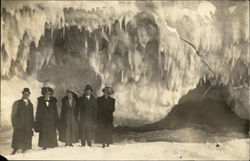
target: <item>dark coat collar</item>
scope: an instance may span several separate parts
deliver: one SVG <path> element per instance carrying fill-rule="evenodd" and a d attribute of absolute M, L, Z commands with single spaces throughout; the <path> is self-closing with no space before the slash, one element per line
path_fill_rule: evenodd
<path fill-rule="evenodd" d="M 22 97 L 19 101 L 21 103 L 25 104 L 24 100 L 23 99 Z M 27 99 L 28 101 L 28 105 L 32 104 L 30 100 L 31 99 Z"/>
<path fill-rule="evenodd" d="M 105 95 L 102 95 L 101 98 L 106 100 Z M 111 98 L 109 95 L 107 98 L 107 100 Z"/>

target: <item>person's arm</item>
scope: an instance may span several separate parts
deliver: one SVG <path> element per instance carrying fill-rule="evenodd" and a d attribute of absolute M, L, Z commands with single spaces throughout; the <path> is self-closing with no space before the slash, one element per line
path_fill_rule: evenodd
<path fill-rule="evenodd" d="M 54 111 L 54 116 L 57 130 L 60 131 L 61 130 L 60 127 L 60 121 L 58 111 L 57 104 L 57 100 L 54 96 L 53 101 L 54 107 L 53 105 Z"/>
<path fill-rule="evenodd" d="M 93 115 L 94 113 L 94 123 L 96 127 L 97 123 L 97 101 L 94 97 L 94 102 L 93 100 L 94 104 L 94 107 L 93 105 L 94 110 Z"/>
<path fill-rule="evenodd" d="M 55 113 L 54 112 L 55 115 L 54 116 L 57 123 L 58 123 L 59 119 L 59 117 L 57 105 L 57 100 L 58 99 L 54 98 L 54 107 L 53 105 L 54 109 Z"/>
<path fill-rule="evenodd" d="M 61 103 L 62 103 L 61 106 L 60 119 L 61 120 L 63 120 L 65 116 L 65 107 L 64 98 L 62 98 Z"/>
<path fill-rule="evenodd" d="M 32 123 L 32 128 L 34 128 L 34 115 L 33 104 L 31 102 L 31 115 L 30 113 L 31 117 Z"/>
<path fill-rule="evenodd" d="M 15 102 L 14 103 L 12 107 L 11 117 L 11 121 L 13 128 L 17 128 L 18 126 L 18 102 L 17 101 Z"/>
<path fill-rule="evenodd" d="M 35 119 L 34 128 L 36 132 L 40 132 L 42 125 L 42 114 L 43 116 L 42 112 L 42 108 L 40 99 L 38 97 L 36 114 Z"/>
<path fill-rule="evenodd" d="M 96 115 L 97 119 L 97 122 L 101 121 L 100 120 L 101 109 L 101 105 L 100 98 L 97 98 L 97 106 L 96 113 L 97 117 Z"/>
<path fill-rule="evenodd" d="M 113 99 L 112 104 L 111 110 L 113 114 L 114 110 L 115 112 L 115 99 Z"/>
<path fill-rule="evenodd" d="M 31 106 L 30 115 L 31 119 L 31 123 L 32 129 L 35 129 L 34 114 L 33 105 L 30 101 Z M 32 130 L 31 129 L 32 133 L 32 137 L 34 135 L 34 131 Z"/>
<path fill-rule="evenodd" d="M 77 97 L 77 104 L 76 109 L 77 113 L 76 111 L 77 115 L 77 121 L 80 122 L 81 108 L 82 103 L 81 98 L 80 96 L 78 99 Z"/>
<path fill-rule="evenodd" d="M 107 109 L 108 111 L 108 113 L 113 113 L 115 110 L 115 99 L 112 99 L 110 104 Z"/>
<path fill-rule="evenodd" d="M 78 99 L 76 95 L 75 97 L 73 97 L 75 101 L 75 110 L 74 113 L 75 119 L 78 123 L 78 116 L 79 110 L 78 103 Z"/>

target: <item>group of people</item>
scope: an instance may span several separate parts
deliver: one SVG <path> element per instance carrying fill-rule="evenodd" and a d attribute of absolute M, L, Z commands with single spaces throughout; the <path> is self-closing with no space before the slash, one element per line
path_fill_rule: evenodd
<path fill-rule="evenodd" d="M 32 149 L 32 136 L 34 135 L 33 130 L 39 133 L 39 137 L 38 146 L 43 148 L 43 149 L 56 147 L 58 146 L 57 135 L 57 129 L 59 132 L 59 141 L 65 142 L 65 146 L 72 146 L 80 140 L 82 146 L 86 146 L 86 144 L 91 147 L 93 142 L 97 143 L 101 143 L 103 148 L 106 147 L 113 143 L 112 137 L 113 119 L 113 113 L 115 110 L 115 99 L 110 96 L 114 93 L 113 89 L 109 87 L 102 88 L 103 96 L 96 98 L 93 95 L 93 89 L 90 85 L 86 85 L 85 87 L 83 96 L 79 97 L 72 89 L 66 89 L 66 96 L 62 98 L 62 104 L 60 116 L 57 107 L 57 99 L 53 96 L 54 92 L 52 88 L 48 87 L 43 87 L 41 91 L 42 96 L 38 98 L 36 114 L 34 120 L 33 111 L 33 105 L 29 98 L 31 93 L 28 88 L 24 88 L 22 92 L 22 98 L 14 102 L 12 109 L 11 118 L 12 125 L 14 130 L 13 133 L 12 147 L 13 149 L 12 154 L 16 153 L 18 149 L 21 149 L 23 154 L 28 149 Z"/>

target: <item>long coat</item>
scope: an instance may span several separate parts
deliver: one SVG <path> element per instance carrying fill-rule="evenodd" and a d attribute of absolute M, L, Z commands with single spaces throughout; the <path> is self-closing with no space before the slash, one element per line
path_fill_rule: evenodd
<path fill-rule="evenodd" d="M 62 106 L 60 118 L 60 135 L 59 140 L 63 142 L 70 143 L 74 143 L 78 142 L 79 136 L 78 125 L 77 120 L 78 122 L 78 112 L 79 110 L 78 105 L 78 101 L 76 96 L 73 97 L 72 102 L 71 104 L 70 104 L 68 95 L 67 97 L 66 95 L 62 100 Z"/>
<path fill-rule="evenodd" d="M 113 122 L 113 113 L 115 110 L 115 99 L 109 96 L 106 100 L 104 96 L 100 97 L 98 97 L 97 101 L 98 105 L 97 126 L 96 140 L 94 141 L 97 143 L 101 143 L 112 144 L 113 142 L 112 136 Z"/>
<path fill-rule="evenodd" d="M 57 131 L 56 131 L 59 120 L 59 118 L 57 108 L 57 104 L 56 106 L 57 101 L 55 97 L 50 97 L 49 104 L 49 106 L 46 105 L 45 97 L 43 96 L 38 98 L 38 102 L 36 116 L 36 126 L 37 130 L 39 133 L 39 139 L 38 146 L 43 147 L 54 147 L 58 146 L 57 137 Z"/>
<path fill-rule="evenodd" d="M 82 140 L 94 140 L 95 134 L 96 125 L 97 113 L 97 102 L 93 95 L 90 96 L 90 99 L 87 99 L 85 93 L 83 96 L 79 98 L 80 116 L 79 129 L 80 133 L 79 133 L 81 141 Z"/>
<path fill-rule="evenodd" d="M 33 130 L 32 132 L 33 124 L 33 119 L 34 121 L 33 112 L 33 104 L 28 99 L 28 104 L 26 105 L 24 101 L 21 99 L 16 101 L 15 101 L 12 108 L 11 119 L 12 125 L 14 129 L 13 133 L 12 148 L 19 149 L 27 150 L 32 148 L 32 142 Z"/>

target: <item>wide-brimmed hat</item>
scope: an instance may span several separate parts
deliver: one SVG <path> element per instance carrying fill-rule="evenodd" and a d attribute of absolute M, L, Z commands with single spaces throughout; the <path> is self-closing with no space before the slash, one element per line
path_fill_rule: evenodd
<path fill-rule="evenodd" d="M 107 86 L 103 88 L 102 91 L 102 92 L 106 92 L 105 91 L 110 95 L 111 95 L 115 92 L 114 91 L 112 87 L 110 87 Z"/>
<path fill-rule="evenodd" d="M 77 100 L 78 94 L 78 93 L 76 89 L 77 88 L 74 88 L 70 87 L 66 89 L 66 95 L 68 92 L 72 93 L 73 97 L 75 97 Z"/>
<path fill-rule="evenodd" d="M 75 88 L 71 87 L 69 87 L 66 89 L 66 93 L 71 92 L 71 93 L 76 94 L 77 93 Z"/>
<path fill-rule="evenodd" d="M 24 88 L 22 92 L 22 93 L 26 93 L 31 94 L 30 89 L 28 88 Z"/>
<path fill-rule="evenodd" d="M 90 85 L 86 85 L 84 91 L 89 90 L 91 90 L 93 93 L 93 90 L 91 86 Z"/>

